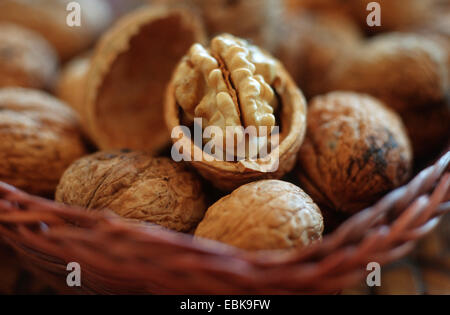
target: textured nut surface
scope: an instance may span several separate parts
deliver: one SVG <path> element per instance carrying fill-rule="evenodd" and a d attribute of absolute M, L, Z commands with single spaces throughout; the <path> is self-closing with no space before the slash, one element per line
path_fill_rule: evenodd
<path fill-rule="evenodd" d="M 336 92 L 314 98 L 310 105 L 307 136 L 304 143 L 299 152 L 299 162 L 302 169 L 298 172 L 302 186 L 320 206 L 324 205 L 334 210 L 350 213 L 355 212 L 371 204 L 388 191 L 404 183 L 409 177 L 412 164 L 412 154 L 409 140 L 399 116 L 371 96 L 361 94 L 341 92 Z"/>
<path fill-rule="evenodd" d="M 20 87 L 41 89 L 50 87 L 55 77 L 58 63 L 57 55 L 53 49 L 44 38 L 42 38 L 39 34 L 16 25 L 8 23 L 0 23 L 0 87 L 15 86 Z"/>
<path fill-rule="evenodd" d="M 448 85 L 447 80 L 446 55 L 441 48 L 433 42 L 419 36 L 407 34 L 394 34 L 376 36 L 354 54 L 348 55 L 331 69 L 330 78 L 331 83 L 326 91 L 345 90 L 367 93 L 380 99 L 388 106 L 402 112 L 410 109 L 427 107 L 445 102 Z"/>
<path fill-rule="evenodd" d="M 56 196 L 56 201 L 91 209 L 110 209 L 124 218 L 140 220 L 158 224 L 167 228 L 182 232 L 190 232 L 202 218 L 206 209 L 206 204 L 200 181 L 197 176 L 182 165 L 165 158 L 155 158 L 146 153 L 140 152 L 116 151 L 104 151 L 82 158 L 71 165 L 64 174 L 57 189 Z"/>
<path fill-rule="evenodd" d="M 349 53 L 358 48 L 362 41 L 362 35 L 357 25 L 353 21 L 343 14 L 329 13 L 319 13 L 303 12 L 289 17 L 286 24 L 286 30 L 280 35 L 284 37 L 279 46 L 276 54 L 286 67 L 308 98 L 318 95 L 323 91 L 324 86 L 327 86 L 327 76 L 333 66 L 344 56 Z"/>
<path fill-rule="evenodd" d="M 178 151 L 184 160 L 190 161 L 203 177 L 211 181 L 213 185 L 222 190 L 229 191 L 249 182 L 264 179 L 279 179 L 294 167 L 297 153 L 304 138 L 306 127 L 306 100 L 286 70 L 280 62 L 263 51 L 232 35 L 222 35 L 212 40 L 211 47 L 206 49 L 196 44 L 191 50 L 196 60 L 192 61 L 189 55 L 181 60 L 167 88 L 164 110 L 166 123 L 169 130 L 179 131 L 181 126 L 193 127 L 195 133 L 195 124 L 191 125 L 192 115 L 200 115 L 204 119 L 215 121 L 214 127 L 233 126 L 240 125 L 230 134 L 240 138 L 232 142 L 235 146 L 229 145 L 229 133 L 218 132 L 212 141 L 214 146 L 225 144 L 227 151 L 225 161 L 219 147 L 219 155 L 215 156 L 196 143 L 185 129 L 173 135 L 174 149 Z M 255 130 L 257 126 L 269 126 L 263 130 L 247 131 L 251 129 Z M 210 71 L 199 71 L 203 65 L 207 70 L 211 64 Z M 247 150 L 250 144 L 258 150 Z M 224 55 L 210 53 L 213 49 Z M 277 128 L 271 128 L 272 124 L 279 128 L 277 133 Z M 279 135 L 277 142 L 274 135 Z M 205 77 L 204 73 L 211 75 Z M 202 109 L 196 113 L 197 108 Z M 240 151 L 245 145 L 245 150 Z M 225 143 L 221 142 L 222 137 Z"/>
<path fill-rule="evenodd" d="M 64 170 L 76 159 L 85 154 L 85 149 L 83 144 L 77 116 L 69 107 L 51 96 L 39 91 L 19 88 L 5 88 L 0 90 L 0 180 L 32 193 L 45 195 L 53 193 Z"/>
<path fill-rule="evenodd" d="M 250 126 L 261 127 L 259 126 L 273 127 L 275 124 L 274 107 L 276 103 L 276 96 L 271 86 L 276 78 L 276 61 L 254 46 L 250 45 L 245 41 L 226 34 L 215 37 L 212 41 L 209 50 L 198 44 L 193 45 L 188 54 L 182 61 L 175 71 L 174 78 L 175 93 L 177 102 L 183 108 L 189 120 L 195 117 L 202 118 L 206 126 L 215 126 L 220 127 L 225 135 L 227 127 Z"/>
<path fill-rule="evenodd" d="M 172 6 L 177 5 L 181 5 L 194 10 L 201 16 L 205 22 L 209 35 L 213 36 L 223 33 L 229 33 L 239 37 L 245 38 L 270 51 L 276 47 L 279 41 L 279 28 L 282 23 L 283 5 L 283 1 L 277 0 L 196 0 L 186 0 L 182 1 L 176 0 L 153 0 L 152 3 L 158 3 Z"/>
<path fill-rule="evenodd" d="M 33 30 L 39 33 L 50 42 L 57 51 L 61 59 L 65 60 L 87 48 L 98 35 L 108 26 L 112 19 L 112 15 L 110 7 L 105 1 L 99 0 L 79 0 L 75 2 L 81 6 L 81 25 L 76 27 L 72 27 L 67 24 L 68 13 L 67 6 L 72 1 L 68 0 L 2 0 L 0 3 L 0 21 L 8 21 L 25 27 Z"/>
<path fill-rule="evenodd" d="M 200 237 L 217 240 L 237 247 L 249 250 L 258 250 L 281 249 L 297 247 L 304 247 L 314 242 L 321 240 L 323 229 L 323 219 L 320 211 L 308 195 L 295 185 L 277 180 L 264 180 L 242 186 L 218 201 L 208 209 L 204 219 L 199 225 L 195 233 L 196 237 Z"/>

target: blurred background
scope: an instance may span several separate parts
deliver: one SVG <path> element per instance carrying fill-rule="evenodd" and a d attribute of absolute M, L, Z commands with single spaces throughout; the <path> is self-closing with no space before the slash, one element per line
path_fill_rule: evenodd
<path fill-rule="evenodd" d="M 76 109 L 79 105 L 75 93 L 63 89 L 64 75 L 73 70 L 74 64 L 89 68 L 89 57 L 102 35 L 125 14 L 140 7 L 149 5 L 185 8 L 193 12 L 204 24 L 209 37 L 224 32 L 243 37 L 271 52 L 283 62 L 308 99 L 335 89 L 349 89 L 368 93 L 380 98 L 401 115 L 412 140 L 417 170 L 421 169 L 443 152 L 450 140 L 450 109 L 448 99 L 448 89 L 450 62 L 450 0 L 380 0 L 382 26 L 370 27 L 367 22 L 369 0 L 98 0 L 80 0 L 82 24 L 79 28 L 68 28 L 66 21 L 68 0 L 0 0 L 0 70 L 6 69 L 7 55 L 18 56 L 22 51 L 12 52 L 1 33 L 5 23 L 36 32 L 54 51 L 58 60 L 47 67 L 48 73 L 38 80 L 25 80 L 19 75 L 16 81 L 0 76 L 0 87 L 19 86 L 42 89 L 54 94 Z M 450 294 L 450 218 L 446 217 L 438 229 L 420 243 L 416 251 L 405 259 L 383 269 L 381 288 L 369 289 L 363 284 L 345 292 L 349 294 Z M 24 270 L 13 252 L 2 244 L 0 248 L 0 294 L 21 294 L 58 293 L 38 277 Z M 371 78 L 363 85 L 358 77 Z M 435 61 L 431 66 L 430 58 Z"/>

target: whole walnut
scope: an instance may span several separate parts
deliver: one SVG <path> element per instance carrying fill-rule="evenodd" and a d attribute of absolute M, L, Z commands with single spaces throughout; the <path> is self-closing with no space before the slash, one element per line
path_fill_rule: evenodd
<path fill-rule="evenodd" d="M 287 20 L 286 29 L 283 33 L 284 40 L 281 41 L 276 54 L 283 63 L 299 86 L 308 98 L 315 96 L 321 92 L 326 85 L 327 75 L 332 67 L 345 55 L 357 49 L 362 42 L 362 34 L 356 24 L 345 15 L 333 13 L 320 13 L 303 12 L 290 16 Z"/>
<path fill-rule="evenodd" d="M 163 4 L 171 6 L 181 5 L 189 8 L 197 13 L 203 20 L 210 36 L 215 36 L 222 33 L 229 33 L 235 36 L 251 40 L 255 44 L 271 51 L 277 46 L 280 39 L 279 33 L 282 22 L 284 7 L 284 0 L 278 0 L 187 0 L 183 1 L 175 0 L 151 0 L 152 3 Z"/>
<path fill-rule="evenodd" d="M 64 170 L 75 160 L 85 154 L 85 149 L 76 113 L 64 104 L 46 93 L 29 89 L 17 88 L 2 88 L 0 94 L 0 180 L 32 193 L 46 196 L 53 193 Z"/>
<path fill-rule="evenodd" d="M 410 34 L 393 33 L 374 37 L 359 49 L 355 50 L 352 54 L 347 54 L 329 70 L 329 86 L 324 88 L 324 92 L 340 90 L 352 91 L 369 94 L 380 99 L 388 106 L 399 112 L 427 108 L 440 105 L 446 101 L 448 89 L 446 55 L 442 48 L 434 42 L 423 37 Z"/>
<path fill-rule="evenodd" d="M 75 1 L 67 0 L 2 0 L 0 3 L 0 21 L 6 21 L 20 25 L 33 30 L 39 33 L 51 43 L 58 53 L 61 60 L 66 60 L 89 47 L 92 43 L 112 21 L 112 11 L 110 5 L 102 0 L 79 0 Z M 68 21 L 74 22 L 76 19 L 70 19 L 76 11 L 75 6 L 68 6 L 74 3 L 80 6 L 80 25 L 69 25 Z"/>
<path fill-rule="evenodd" d="M 42 89 L 51 87 L 56 75 L 58 64 L 58 58 L 56 53 L 46 40 L 39 34 L 14 24 L 0 22 L 0 87 L 14 86 L 19 87 Z"/>
<path fill-rule="evenodd" d="M 125 218 L 139 220 L 157 224 L 181 232 L 189 232 L 194 229 L 203 216 L 207 206 L 199 178 L 181 164 L 176 163 L 166 158 L 156 158 L 147 153 L 135 151 L 121 150 L 123 151 L 103 151 L 82 158 L 72 164 L 65 172 L 58 186 L 56 194 L 56 200 L 65 204 L 78 206 L 88 209 L 109 209 Z"/>
<path fill-rule="evenodd" d="M 350 92 L 334 92 L 329 94 L 314 98 L 311 102 L 309 112 L 307 137 L 299 153 L 299 178 L 302 186 L 321 207 L 326 207 L 336 211 L 351 214 L 360 210 L 378 200 L 382 195 L 405 182 L 410 175 L 412 164 L 412 155 L 410 143 L 404 127 L 399 116 L 376 99 L 367 95 Z"/>
<path fill-rule="evenodd" d="M 300 248 L 321 240 L 324 227 L 321 212 L 308 195 L 295 185 L 278 180 L 263 180 L 244 185 L 218 201 L 209 208 L 204 218 L 195 231 L 195 236 L 216 240 L 247 250 L 268 250 L 273 249 Z"/>

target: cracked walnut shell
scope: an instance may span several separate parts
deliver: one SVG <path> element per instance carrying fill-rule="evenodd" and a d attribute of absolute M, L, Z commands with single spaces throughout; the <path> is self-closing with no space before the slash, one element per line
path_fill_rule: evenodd
<path fill-rule="evenodd" d="M 208 48 L 198 44 L 193 45 L 186 56 L 180 62 L 167 89 L 165 108 L 166 121 L 169 129 L 173 131 L 181 125 L 191 127 L 194 118 L 200 118 L 205 127 L 216 127 L 222 130 L 224 146 L 227 150 L 231 148 L 235 152 L 233 145 L 251 143 L 263 144 L 270 148 L 265 156 L 257 155 L 234 155 L 235 159 L 220 159 L 197 146 L 188 134 L 184 132 L 173 135 L 174 146 L 183 156 L 184 160 L 191 161 L 200 174 L 220 189 L 229 191 L 251 181 L 270 178 L 280 178 L 292 169 L 295 163 L 295 156 L 303 140 L 306 126 L 306 103 L 302 94 L 281 64 L 275 59 L 257 47 L 231 35 L 225 34 L 213 38 Z M 266 133 L 245 135 L 244 128 L 267 127 Z M 279 136 L 279 145 L 271 143 L 271 130 L 277 126 L 281 126 Z M 198 161 L 197 156 L 207 157 Z M 229 128 L 234 132 L 228 133 Z M 214 143 L 220 145 L 220 141 Z"/>
<path fill-rule="evenodd" d="M 58 58 L 56 53 L 46 40 L 37 33 L 13 24 L 0 22 L 0 87 L 14 86 L 19 87 L 41 89 L 50 88 L 54 81 L 58 67 Z"/>
<path fill-rule="evenodd" d="M 321 240 L 324 227 L 321 212 L 308 195 L 298 187 L 290 183 L 277 180 L 263 180 L 242 186 L 218 201 L 209 208 L 204 218 L 195 231 L 195 236 L 220 241 L 247 250 L 264 250 L 298 248 L 304 247 Z"/>
<path fill-rule="evenodd" d="M 181 164 L 172 161 L 166 158 L 155 158 L 147 153 L 123 150 L 121 151 L 103 151 L 80 159 L 72 164 L 65 172 L 58 186 L 56 194 L 56 200 L 63 203 L 82 207 L 88 209 L 109 209 L 125 218 L 139 220 L 157 224 L 181 232 L 189 232 L 194 229 L 203 216 L 206 209 L 206 203 L 199 178 Z"/>
<path fill-rule="evenodd" d="M 299 152 L 299 162 L 301 167 L 299 174 L 301 186 L 321 207 L 350 214 L 358 211 L 378 200 L 382 195 L 404 183 L 409 177 L 412 166 L 412 152 L 409 140 L 402 122 L 399 116 L 376 99 L 367 95 L 348 92 L 335 92 L 314 98 L 310 104 L 308 122 L 308 132 L 304 143 Z"/>
<path fill-rule="evenodd" d="M 49 196 L 53 194 L 60 178 L 66 168 L 75 160 L 85 154 L 85 148 L 83 143 L 77 115 L 62 102 L 43 92 L 20 88 L 5 88 L 0 90 L 0 181 L 6 182 L 30 193 Z"/>
<path fill-rule="evenodd" d="M 85 127 L 95 143 L 102 149 L 120 149 L 125 148 L 157 152 L 170 143 L 170 135 L 167 130 L 162 116 L 164 92 L 173 70 L 179 60 L 193 43 L 203 41 L 205 37 L 202 25 L 188 12 L 181 10 L 169 10 L 152 7 L 147 7 L 133 12 L 122 18 L 102 36 L 91 58 L 86 80 L 81 113 Z"/>

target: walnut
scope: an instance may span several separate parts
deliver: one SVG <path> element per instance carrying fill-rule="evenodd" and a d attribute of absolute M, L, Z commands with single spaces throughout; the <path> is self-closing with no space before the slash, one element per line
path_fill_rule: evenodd
<path fill-rule="evenodd" d="M 67 24 L 67 19 L 69 12 L 66 7 L 72 0 L 2 0 L 0 3 L 0 21 L 8 21 L 36 31 L 48 40 L 58 52 L 61 59 L 66 60 L 87 48 L 110 23 L 112 19 L 112 14 L 110 6 L 104 0 L 79 0 L 75 1 L 81 6 L 81 26 L 72 27 Z"/>
<path fill-rule="evenodd" d="M 91 55 L 88 53 L 74 59 L 67 63 L 62 70 L 57 83 L 56 92 L 55 92 L 59 99 L 64 101 L 79 113 L 83 112 L 84 99 L 86 87 L 86 80 L 90 65 L 90 61 Z"/>
<path fill-rule="evenodd" d="M 123 151 L 103 151 L 82 158 L 72 164 L 65 172 L 58 186 L 56 194 L 56 200 L 66 204 L 79 206 L 89 209 L 109 209 L 121 216 L 128 219 L 134 219 L 158 224 L 167 228 L 182 232 L 190 232 L 203 217 L 206 208 L 205 197 L 202 190 L 201 183 L 197 176 L 182 165 L 165 158 L 154 158 L 150 154 L 142 152 L 122 150 Z"/>
<path fill-rule="evenodd" d="M 85 80 L 86 86 L 80 108 L 84 124 L 93 141 L 102 149 L 117 149 L 126 148 L 158 152 L 170 143 L 170 134 L 165 126 L 162 111 L 165 88 L 178 61 L 193 43 L 203 41 L 205 37 L 202 25 L 188 12 L 181 10 L 169 10 L 146 7 L 126 15 L 102 36 L 93 53 Z"/>
<path fill-rule="evenodd" d="M 205 22 L 209 35 L 214 36 L 223 33 L 229 33 L 242 38 L 249 39 L 257 45 L 271 51 L 278 45 L 280 38 L 279 34 L 284 6 L 282 0 L 206 0 L 187 0 L 183 1 L 175 0 L 152 0 L 151 3 L 158 3 L 173 6 L 183 6 L 192 9 L 197 12 Z"/>
<path fill-rule="evenodd" d="M 16 25 L 8 23 L 0 23 L 0 87 L 15 86 L 40 89 L 51 87 L 56 75 L 58 64 L 58 60 L 56 54 L 51 46 L 39 34 Z"/>
<path fill-rule="evenodd" d="M 346 5 L 348 10 L 364 29 L 365 28 L 369 33 L 379 32 L 394 31 L 401 30 L 422 22 L 430 18 L 432 5 L 435 0 L 377 0 L 376 2 L 380 5 L 381 11 L 381 25 L 376 27 L 370 27 L 367 23 L 367 17 L 370 12 L 367 9 L 368 4 L 375 1 L 369 0 L 337 0 L 341 2 L 346 1 Z"/>
<path fill-rule="evenodd" d="M 412 164 L 412 154 L 409 140 L 401 120 L 398 115 L 386 107 L 379 101 L 367 95 L 348 92 L 335 92 L 323 96 L 319 96 L 313 99 L 309 107 L 308 128 L 307 137 L 299 153 L 299 162 L 301 167 L 299 174 L 301 185 L 321 207 L 327 207 L 339 212 L 350 214 L 360 210 L 374 202 L 390 190 L 404 183 L 410 175 Z"/>
<path fill-rule="evenodd" d="M 279 46 L 276 54 L 284 64 L 295 80 L 302 89 L 307 97 L 310 98 L 321 93 L 324 86 L 327 86 L 327 76 L 333 66 L 345 55 L 358 48 L 362 41 L 362 35 L 357 25 L 350 19 L 344 15 L 333 13 L 319 13 L 303 12 L 288 18 L 286 25 L 286 30 L 282 33 L 283 39 Z"/>
<path fill-rule="evenodd" d="M 347 55 L 330 70 L 329 76 L 330 86 L 326 87 L 326 91 L 345 90 L 367 93 L 380 99 L 388 106 L 400 112 L 415 109 L 425 108 L 445 103 L 448 85 L 447 81 L 446 56 L 440 46 L 422 37 L 409 34 L 398 34 L 394 33 L 375 37 L 352 54 Z"/>
<path fill-rule="evenodd" d="M 297 248 L 301 248 L 321 240 L 324 227 L 321 212 L 308 195 L 295 185 L 277 180 L 263 180 L 242 186 L 218 201 L 207 210 L 205 217 L 195 231 L 196 238 L 206 238 L 220 241 L 247 250 L 263 250 Z"/>
<path fill-rule="evenodd" d="M 167 125 L 172 131 L 181 125 L 195 128 L 195 118 L 199 118 L 205 131 L 206 127 L 216 127 L 221 130 L 221 135 L 213 137 L 213 144 L 222 148 L 218 152 L 227 151 L 222 157 L 201 150 L 187 133 L 173 135 L 174 147 L 180 151 L 186 161 L 194 161 L 193 166 L 207 179 L 220 189 L 231 190 L 251 181 L 269 178 L 280 178 L 293 168 L 296 154 L 303 140 L 306 126 L 306 103 L 303 96 L 279 61 L 257 47 L 250 44 L 246 41 L 225 33 L 212 39 L 209 48 L 195 43 L 179 64 L 167 89 L 165 108 Z M 266 154 L 249 150 L 250 144 L 258 148 L 268 148 Z M 278 144 L 272 141 L 273 135 L 280 135 Z M 237 148 L 245 146 L 246 150 L 239 153 Z M 199 161 L 195 159 L 198 155 L 207 157 Z M 254 128 L 254 132 L 247 133 L 245 129 Z M 266 127 L 265 132 L 258 132 L 261 127 Z M 282 127 L 279 134 L 275 129 L 280 126 Z M 202 139 L 207 143 L 211 139 Z M 191 151 L 183 149 L 192 147 Z"/>
<path fill-rule="evenodd" d="M 2 88 L 0 92 L 0 140 L 0 180 L 32 193 L 46 196 L 53 193 L 64 170 L 76 159 L 85 154 L 85 150 L 76 114 L 67 106 L 46 93 L 28 89 L 18 88 Z"/>
<path fill-rule="evenodd" d="M 445 145 L 448 144 L 450 132 L 450 102 L 430 109 L 425 109 L 408 111 L 402 114 L 403 120 L 411 140 L 415 159 L 425 162 L 434 156 L 435 153 L 439 153 L 443 150 Z"/>

